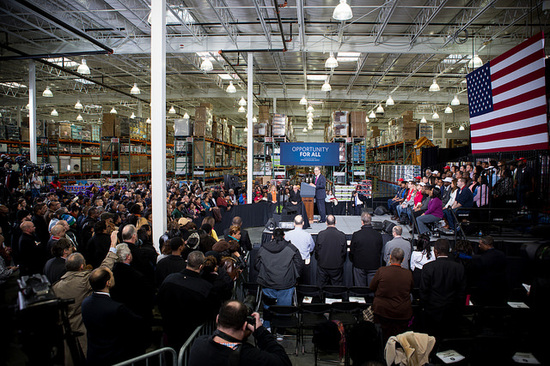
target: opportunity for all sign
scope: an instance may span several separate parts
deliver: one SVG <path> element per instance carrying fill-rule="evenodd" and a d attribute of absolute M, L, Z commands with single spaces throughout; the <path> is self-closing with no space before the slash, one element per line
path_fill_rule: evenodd
<path fill-rule="evenodd" d="M 281 152 L 280 150 L 281 165 L 312 166 L 339 166 L 339 143 L 281 143 Z"/>

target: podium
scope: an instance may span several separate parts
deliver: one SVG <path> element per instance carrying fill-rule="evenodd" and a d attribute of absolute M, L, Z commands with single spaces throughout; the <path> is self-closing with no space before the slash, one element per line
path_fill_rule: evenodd
<path fill-rule="evenodd" d="M 302 183 L 301 184 L 300 193 L 302 200 L 304 204 L 308 219 L 311 222 L 313 222 L 314 210 L 315 187 L 310 186 L 308 183 Z"/>

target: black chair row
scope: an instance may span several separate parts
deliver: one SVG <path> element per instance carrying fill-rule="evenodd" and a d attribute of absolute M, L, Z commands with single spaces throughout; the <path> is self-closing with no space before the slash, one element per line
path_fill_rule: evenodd
<path fill-rule="evenodd" d="M 297 285 L 296 290 L 298 299 L 298 303 L 302 303 L 305 297 L 312 298 L 311 302 L 318 303 L 323 303 L 327 301 L 327 299 L 339 299 L 345 301 L 349 301 L 350 298 L 359 298 L 366 303 L 371 303 L 374 296 L 374 294 L 368 287 L 352 286 L 354 287 L 338 286 L 330 286 L 320 287 L 313 285 Z"/>

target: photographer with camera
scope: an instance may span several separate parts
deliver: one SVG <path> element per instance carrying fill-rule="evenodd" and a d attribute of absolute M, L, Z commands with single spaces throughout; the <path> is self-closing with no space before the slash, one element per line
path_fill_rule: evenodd
<path fill-rule="evenodd" d="M 242 302 L 231 300 L 222 305 L 216 319 L 217 328 L 213 335 L 202 336 L 195 341 L 191 349 L 189 365 L 199 365 L 203 366 L 214 365 L 291 365 L 291 362 L 284 349 L 267 329 L 263 326 L 258 313 L 249 314 L 249 309 Z M 258 348 L 246 341 L 250 335 L 254 335 Z"/>

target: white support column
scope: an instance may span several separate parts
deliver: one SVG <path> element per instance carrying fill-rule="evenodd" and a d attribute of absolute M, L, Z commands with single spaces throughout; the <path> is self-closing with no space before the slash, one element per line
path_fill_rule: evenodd
<path fill-rule="evenodd" d="M 137 117 L 143 117 L 142 112 L 142 102 L 140 101 L 138 101 L 137 110 Z"/>
<path fill-rule="evenodd" d="M 153 242 L 156 249 L 159 250 L 159 238 L 166 232 L 167 222 L 166 181 L 166 113 L 165 109 L 166 101 L 166 28 L 165 24 L 166 8 L 166 0 L 152 0 L 151 7 L 151 101 L 151 180 L 152 186 Z"/>
<path fill-rule="evenodd" d="M 277 113 L 277 98 L 275 97 L 273 97 L 273 112 L 274 114 Z"/>
<path fill-rule="evenodd" d="M 37 124 L 36 105 L 36 76 L 35 63 L 31 60 L 29 63 L 29 87 L 28 91 L 29 93 L 29 122 L 30 152 L 30 162 L 37 164 L 37 149 L 36 128 Z"/>
<path fill-rule="evenodd" d="M 247 74 L 247 126 L 248 130 L 247 137 L 247 193 L 247 203 L 252 203 L 253 175 L 253 121 L 252 123 L 253 114 L 253 53 L 248 51 Z"/>

